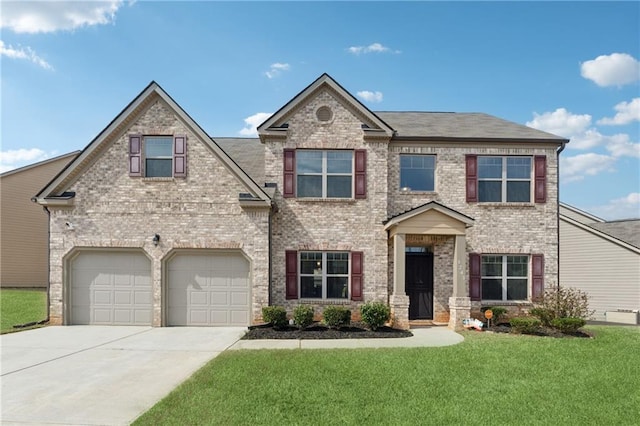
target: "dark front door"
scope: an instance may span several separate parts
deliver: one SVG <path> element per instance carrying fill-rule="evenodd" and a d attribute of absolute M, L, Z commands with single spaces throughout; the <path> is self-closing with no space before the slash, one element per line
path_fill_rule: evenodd
<path fill-rule="evenodd" d="M 406 253 L 405 286 L 407 295 L 409 296 L 409 319 L 433 319 L 433 253 Z"/>

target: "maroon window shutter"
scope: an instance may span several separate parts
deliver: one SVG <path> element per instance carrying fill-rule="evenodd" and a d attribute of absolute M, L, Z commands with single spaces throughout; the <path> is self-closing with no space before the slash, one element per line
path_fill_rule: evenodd
<path fill-rule="evenodd" d="M 542 301 L 544 294 L 544 254 L 532 254 L 532 301 L 537 302 Z"/>
<path fill-rule="evenodd" d="M 132 176 L 138 177 L 142 176 L 142 160 L 141 156 L 142 148 L 142 135 L 129 135 L 129 175 Z"/>
<path fill-rule="evenodd" d="M 363 301 L 363 252 L 351 252 L 351 300 L 356 301 Z"/>
<path fill-rule="evenodd" d="M 284 169 L 283 196 L 286 198 L 290 198 L 295 196 L 295 149 L 284 149 Z"/>
<path fill-rule="evenodd" d="M 478 202 L 477 186 L 477 155 L 466 155 L 466 202 Z"/>
<path fill-rule="evenodd" d="M 187 173 L 186 172 L 187 165 L 186 162 L 186 135 L 174 135 L 173 154 L 173 176 L 177 178 L 185 178 Z"/>
<path fill-rule="evenodd" d="M 366 150 L 355 150 L 355 172 L 354 176 L 355 180 L 355 199 L 366 199 Z"/>
<path fill-rule="evenodd" d="M 480 301 L 482 297 L 481 269 L 481 255 L 476 253 L 469 253 L 469 294 L 472 301 Z"/>
<path fill-rule="evenodd" d="M 546 186 L 546 156 L 535 156 L 534 160 L 535 182 L 535 187 L 534 191 L 535 195 L 535 203 L 546 203 L 546 197 L 547 193 Z"/>
<path fill-rule="evenodd" d="M 286 259 L 286 299 L 298 299 L 298 287 L 297 270 L 297 266 L 298 260 L 297 251 L 285 251 Z"/>

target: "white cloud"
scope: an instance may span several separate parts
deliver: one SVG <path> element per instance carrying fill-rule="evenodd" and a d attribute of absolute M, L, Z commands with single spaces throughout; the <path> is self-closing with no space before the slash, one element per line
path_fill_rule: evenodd
<path fill-rule="evenodd" d="M 567 182 L 573 182 L 583 180 L 585 176 L 593 176 L 605 171 L 614 172 L 613 166 L 617 160 L 612 156 L 591 153 L 587 153 L 569 157 L 560 157 L 560 172 L 562 181 Z"/>
<path fill-rule="evenodd" d="M 527 126 L 567 138 L 571 140 L 567 147 L 575 149 L 586 149 L 594 147 L 602 143 L 602 136 L 597 130 L 590 128 L 592 117 L 587 114 L 577 115 L 570 112 L 563 108 L 559 108 L 552 112 L 546 112 L 542 114 L 534 113 L 534 119 L 526 123 Z"/>
<path fill-rule="evenodd" d="M 617 112 L 613 118 L 604 118 L 598 121 L 597 124 L 608 125 L 623 125 L 628 124 L 634 121 L 640 121 L 640 98 L 635 98 L 628 102 L 619 102 L 614 108 Z"/>
<path fill-rule="evenodd" d="M 635 143 L 631 141 L 628 134 L 618 134 L 604 137 L 606 139 L 606 143 L 605 148 L 610 152 L 612 156 L 617 157 L 621 157 L 623 156 L 640 158 L 640 143 Z"/>
<path fill-rule="evenodd" d="M 358 93 L 357 91 L 357 96 L 366 101 L 371 102 L 375 102 L 377 103 L 382 102 L 383 98 L 383 93 L 378 91 L 373 92 L 369 91 L 359 91 Z"/>
<path fill-rule="evenodd" d="M 290 65 L 287 63 L 274 63 L 270 66 L 270 70 L 265 72 L 265 75 L 270 79 L 271 79 L 277 76 L 283 71 L 287 71 L 290 69 Z"/>
<path fill-rule="evenodd" d="M 348 52 L 357 55 L 364 53 L 393 53 L 398 54 L 402 51 L 392 49 L 381 44 L 376 42 L 371 44 L 367 46 L 352 46 L 346 49 Z"/>
<path fill-rule="evenodd" d="M 640 80 L 640 62 L 627 53 L 614 53 L 610 55 L 603 55 L 599 56 L 595 59 L 587 61 L 581 64 L 581 75 L 585 78 L 593 81 L 600 86 L 620 86 Z"/>
<path fill-rule="evenodd" d="M 0 56 L 5 56 L 12 59 L 24 59 L 28 60 L 45 69 L 49 70 L 53 70 L 53 67 L 45 60 L 36 54 L 30 47 L 21 48 L 15 48 L 10 45 L 6 46 L 2 40 L 0 41 Z"/>
<path fill-rule="evenodd" d="M 124 2 L 120 0 L 110 1 L 20 1 L 2 2 L 2 14 L 0 20 L 0 27 L 9 29 L 17 33 L 48 33 L 63 30 L 72 30 L 86 26 L 101 25 L 112 23 L 115 19 L 116 13 Z"/>
<path fill-rule="evenodd" d="M 27 149 L 21 148 L 23 149 L 14 150 L 0 151 L 0 174 L 29 164 L 45 160 L 56 154 L 54 152 L 48 153 L 38 148 L 33 148 Z"/>
<path fill-rule="evenodd" d="M 605 205 L 593 207 L 588 210 L 592 211 L 595 214 L 608 220 L 640 218 L 640 193 L 636 192 L 630 193 L 624 197 L 611 200 Z"/>
<path fill-rule="evenodd" d="M 273 113 L 266 113 L 260 112 L 244 119 L 245 124 L 245 128 L 241 129 L 238 133 L 243 136 L 250 137 L 258 137 L 257 127 L 270 117 Z"/>

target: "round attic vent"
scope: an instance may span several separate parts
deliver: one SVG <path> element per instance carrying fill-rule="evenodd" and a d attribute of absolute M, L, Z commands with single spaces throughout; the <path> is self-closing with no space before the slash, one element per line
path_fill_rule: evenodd
<path fill-rule="evenodd" d="M 332 118 L 332 112 L 330 108 L 326 106 L 321 106 L 323 107 L 318 108 L 316 112 L 316 116 L 319 121 L 323 122 L 327 122 L 331 120 Z"/>

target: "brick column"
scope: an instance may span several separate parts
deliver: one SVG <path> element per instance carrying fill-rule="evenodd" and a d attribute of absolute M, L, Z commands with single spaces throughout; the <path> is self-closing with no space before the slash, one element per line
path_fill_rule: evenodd
<path fill-rule="evenodd" d="M 466 239 L 465 235 L 456 235 L 454 244 L 453 269 L 453 293 L 448 302 L 450 315 L 448 327 L 456 331 L 463 329 L 462 320 L 470 317 L 471 301 L 468 292 L 466 272 Z"/>

